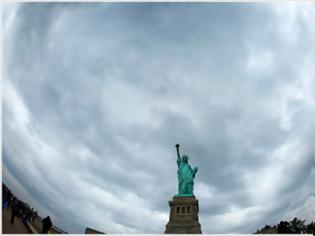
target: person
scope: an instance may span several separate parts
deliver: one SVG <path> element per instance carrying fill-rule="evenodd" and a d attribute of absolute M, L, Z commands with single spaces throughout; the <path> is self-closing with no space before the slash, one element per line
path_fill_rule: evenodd
<path fill-rule="evenodd" d="M 193 196 L 194 180 L 196 174 L 198 170 L 198 166 L 193 169 L 191 167 L 188 163 L 188 156 L 184 155 L 183 157 L 180 156 L 179 149 L 179 143 L 175 146 L 177 150 L 177 157 L 178 172 L 177 170 L 178 178 L 178 196 Z"/>
<path fill-rule="evenodd" d="M 49 230 L 52 226 L 52 224 L 51 220 L 49 216 L 48 216 L 42 220 L 42 229 L 41 233 L 43 234 L 47 234 Z"/>
<path fill-rule="evenodd" d="M 28 206 L 25 210 L 25 212 L 22 219 L 24 220 L 22 222 L 25 224 L 27 224 L 29 221 L 31 217 L 32 213 L 30 209 L 29 208 Z"/>
<path fill-rule="evenodd" d="M 17 199 L 14 197 L 12 207 L 11 217 L 10 224 L 14 224 L 14 220 L 17 215 L 19 211 L 19 207 Z"/>
<path fill-rule="evenodd" d="M 33 214 L 33 208 L 31 209 L 29 209 L 27 216 L 27 222 L 30 223 L 31 223 L 31 219 Z"/>
<path fill-rule="evenodd" d="M 24 213 L 24 203 L 20 200 L 17 201 L 18 210 L 17 217 L 22 218 Z"/>
<path fill-rule="evenodd" d="M 37 211 L 35 211 L 32 216 L 32 223 L 34 223 L 34 222 L 38 216 L 37 213 Z"/>
<path fill-rule="evenodd" d="M 6 210 L 9 206 L 9 201 L 6 199 L 3 200 L 3 205 L 2 206 L 3 210 Z"/>

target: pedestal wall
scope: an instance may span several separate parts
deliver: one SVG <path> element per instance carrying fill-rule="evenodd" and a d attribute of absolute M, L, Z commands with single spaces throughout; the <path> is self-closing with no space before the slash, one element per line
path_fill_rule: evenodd
<path fill-rule="evenodd" d="M 169 201 L 170 210 L 169 221 L 166 226 L 165 234 L 201 234 L 201 227 L 198 216 L 199 210 L 198 200 L 194 196 L 186 197 L 174 196 L 173 200 Z"/>

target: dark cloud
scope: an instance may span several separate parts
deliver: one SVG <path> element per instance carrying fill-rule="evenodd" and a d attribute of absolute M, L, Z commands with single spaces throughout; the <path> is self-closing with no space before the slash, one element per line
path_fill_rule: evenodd
<path fill-rule="evenodd" d="M 45 215 L 50 214 L 56 226 L 73 233 L 82 233 L 87 226 L 111 233 L 162 233 L 168 218 L 168 201 L 177 191 L 175 143 L 181 143 L 181 152 L 189 155 L 191 165 L 199 167 L 194 189 L 200 204 L 200 220 L 205 233 L 250 233 L 263 226 L 296 215 L 309 220 L 314 219 L 314 211 L 307 210 L 314 202 L 314 135 L 314 73 L 312 65 L 314 50 L 311 45 L 315 32 L 312 27 L 315 11 L 314 7 L 304 3 L 283 5 L 263 3 L 44 3 L 5 3 L 4 8 L 4 37 L 3 178 L 14 191 Z"/>

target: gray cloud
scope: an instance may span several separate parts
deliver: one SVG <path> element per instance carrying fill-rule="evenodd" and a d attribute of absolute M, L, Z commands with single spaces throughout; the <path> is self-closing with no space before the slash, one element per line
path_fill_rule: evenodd
<path fill-rule="evenodd" d="M 315 34 L 313 27 L 315 8 L 309 4 L 229 3 L 132 3 L 5 3 L 4 12 L 3 179 L 17 194 L 37 208 L 42 215 L 51 214 L 54 224 L 72 233 L 82 233 L 87 226 L 111 233 L 162 233 L 169 217 L 167 201 L 177 192 L 175 143 L 181 143 L 183 153 L 188 154 L 192 166 L 199 166 L 195 189 L 200 205 L 200 219 L 204 233 L 250 233 L 261 227 L 297 215 L 310 221 L 314 218 L 314 213 L 308 209 L 314 202 L 314 144 L 315 85 L 313 63 L 315 53 L 312 44 Z"/>

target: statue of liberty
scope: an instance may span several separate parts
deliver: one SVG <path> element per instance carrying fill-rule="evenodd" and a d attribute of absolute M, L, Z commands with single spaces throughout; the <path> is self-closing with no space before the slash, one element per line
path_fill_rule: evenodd
<path fill-rule="evenodd" d="M 188 163 L 188 156 L 185 155 L 181 157 L 179 153 L 179 149 L 180 145 L 176 143 L 177 157 L 177 161 L 178 169 L 177 173 L 178 177 L 178 192 L 177 196 L 194 196 L 193 192 L 194 184 L 194 179 L 196 174 L 198 170 L 198 166 L 193 169 L 191 167 Z"/>

